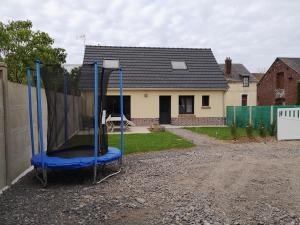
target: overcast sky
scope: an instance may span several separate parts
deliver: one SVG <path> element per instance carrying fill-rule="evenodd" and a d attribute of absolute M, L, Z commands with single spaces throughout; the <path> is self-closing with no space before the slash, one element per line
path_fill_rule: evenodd
<path fill-rule="evenodd" d="M 219 63 L 223 63 L 225 57 L 230 56 L 235 63 L 243 63 L 252 72 L 260 71 L 268 68 L 277 56 L 300 57 L 300 0 L 254 0 L 250 1 L 238 0 L 132 0 L 125 1 L 119 0 L 77 0 L 36 1 L 32 0 L 1 0 L 0 9 L 0 21 L 5 22 L 12 20 L 24 20 L 28 19 L 33 22 L 35 30 L 41 30 L 50 34 L 55 40 L 55 45 L 66 49 L 68 54 L 67 63 L 82 63 L 84 48 L 84 41 L 79 36 L 86 35 L 86 44 L 133 46 L 188 47 L 199 48 L 211 48 Z"/>

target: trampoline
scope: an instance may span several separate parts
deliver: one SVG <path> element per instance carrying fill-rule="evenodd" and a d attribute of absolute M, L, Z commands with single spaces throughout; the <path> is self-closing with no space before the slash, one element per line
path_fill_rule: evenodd
<path fill-rule="evenodd" d="M 31 75 L 31 68 L 27 67 L 29 116 L 32 152 L 31 164 L 34 166 L 36 176 L 45 187 L 47 184 L 47 172 L 50 170 L 65 170 L 87 168 L 93 168 L 93 179 L 94 183 L 99 183 L 111 176 L 118 174 L 121 170 L 124 145 L 122 75 L 122 71 L 118 60 L 103 60 L 102 64 L 96 62 L 92 64 L 86 64 L 69 70 L 61 65 L 43 65 L 38 59 L 35 63 L 35 74 Z M 120 84 L 120 115 L 121 119 L 120 130 L 120 148 L 112 147 L 108 146 L 108 139 L 106 122 L 107 98 L 107 89 L 109 78 L 112 73 L 118 74 Z M 47 147 L 44 146 L 42 99 L 41 86 L 45 89 L 47 104 Z M 38 130 L 37 149 L 36 151 L 34 128 L 33 107 L 31 88 L 33 81 L 36 86 L 37 126 Z M 98 167 L 109 164 L 115 162 L 118 164 L 118 170 L 99 180 L 97 175 Z M 92 88 L 88 90 L 82 87 L 87 80 Z"/>

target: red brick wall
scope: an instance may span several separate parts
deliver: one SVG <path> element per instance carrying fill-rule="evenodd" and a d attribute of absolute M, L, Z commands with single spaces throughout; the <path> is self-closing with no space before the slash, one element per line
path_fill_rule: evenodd
<path fill-rule="evenodd" d="M 179 117 L 177 118 L 171 118 L 171 123 L 172 125 L 181 126 L 193 126 L 210 125 L 224 125 L 225 123 L 225 118 L 221 117 Z"/>
<path fill-rule="evenodd" d="M 135 123 L 136 126 L 149 126 L 153 124 L 157 124 L 159 121 L 159 119 L 157 118 L 131 118 L 131 120 L 134 124 Z"/>
<path fill-rule="evenodd" d="M 191 115 L 189 116 L 180 116 L 177 118 L 171 118 L 171 124 L 177 126 L 190 126 L 209 125 L 224 125 L 225 123 L 225 118 L 221 117 L 196 117 Z M 136 125 L 137 126 L 150 126 L 155 123 L 157 124 L 159 121 L 159 119 L 157 118 L 133 118 L 131 119 Z"/>
<path fill-rule="evenodd" d="M 257 104 L 260 105 L 275 105 L 275 99 L 276 79 L 277 73 L 283 72 L 284 74 L 284 81 L 285 97 L 285 101 L 286 105 L 293 104 L 295 104 L 297 99 L 297 82 L 300 78 L 300 74 L 298 74 L 292 69 L 282 62 L 281 60 L 277 59 L 272 65 L 269 69 L 266 74 L 260 82 L 258 83 L 257 88 Z M 291 78 L 293 79 L 288 79 Z"/>

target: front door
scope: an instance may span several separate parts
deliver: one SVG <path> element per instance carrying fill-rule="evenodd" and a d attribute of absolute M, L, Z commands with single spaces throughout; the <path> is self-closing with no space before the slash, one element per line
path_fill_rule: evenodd
<path fill-rule="evenodd" d="M 159 96 L 159 123 L 162 124 L 170 124 L 171 122 L 171 96 Z"/>

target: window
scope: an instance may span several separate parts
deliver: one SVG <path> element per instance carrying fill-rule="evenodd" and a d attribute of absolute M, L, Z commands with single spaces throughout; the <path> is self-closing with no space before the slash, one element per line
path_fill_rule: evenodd
<path fill-rule="evenodd" d="M 185 70 L 187 69 L 186 63 L 183 61 L 171 61 L 171 63 L 172 69 L 176 70 L 180 69 Z"/>
<path fill-rule="evenodd" d="M 276 88 L 279 89 L 284 89 L 284 73 L 282 72 L 278 73 L 277 72 L 276 81 Z"/>
<path fill-rule="evenodd" d="M 243 79 L 243 86 L 245 87 L 249 87 L 249 76 L 244 76 Z"/>
<path fill-rule="evenodd" d="M 112 116 L 120 116 L 120 96 L 107 96 L 107 116 L 111 115 Z M 131 116 L 130 105 L 131 100 L 130 96 L 125 95 L 124 97 L 123 95 L 123 111 L 126 118 L 130 120 Z"/>
<path fill-rule="evenodd" d="M 202 98 L 202 107 L 209 107 L 209 96 L 207 95 L 203 95 Z"/>
<path fill-rule="evenodd" d="M 193 114 L 194 112 L 194 96 L 179 96 L 179 114 Z"/>
<path fill-rule="evenodd" d="M 103 61 L 103 68 L 114 69 L 118 69 L 119 67 L 119 60 L 105 59 Z"/>
<path fill-rule="evenodd" d="M 246 94 L 242 94 L 242 95 L 241 99 L 242 97 L 241 102 L 242 107 L 243 106 L 247 106 L 247 101 L 248 95 Z"/>

